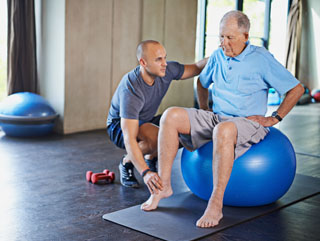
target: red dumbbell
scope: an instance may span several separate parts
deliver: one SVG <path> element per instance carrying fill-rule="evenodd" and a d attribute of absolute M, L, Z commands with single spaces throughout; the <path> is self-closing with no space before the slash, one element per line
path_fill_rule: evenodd
<path fill-rule="evenodd" d="M 115 176 L 114 172 L 111 172 L 107 169 L 106 169 L 101 173 L 94 173 L 91 171 L 87 171 L 86 176 L 86 178 L 88 182 L 92 182 L 94 184 L 98 182 L 100 180 L 104 180 L 108 182 L 108 183 L 112 183 L 114 181 L 115 177 Z"/>
<path fill-rule="evenodd" d="M 102 172 L 104 173 L 110 177 L 110 182 L 113 182 L 115 179 L 115 173 L 110 171 L 107 169 L 106 169 Z"/>
<path fill-rule="evenodd" d="M 100 180 L 106 180 L 108 183 L 112 183 L 114 181 L 115 177 L 115 173 L 113 172 L 111 172 L 107 169 L 106 169 L 102 172 L 104 173 L 93 173 L 91 178 L 91 182 L 95 184 L 96 183 Z"/>

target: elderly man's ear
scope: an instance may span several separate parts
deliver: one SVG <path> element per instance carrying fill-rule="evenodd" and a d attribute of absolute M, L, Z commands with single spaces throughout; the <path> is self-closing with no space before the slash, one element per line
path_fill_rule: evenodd
<path fill-rule="evenodd" d="M 244 33 L 244 35 L 247 42 L 249 38 L 249 33 L 245 32 L 247 33 Z"/>

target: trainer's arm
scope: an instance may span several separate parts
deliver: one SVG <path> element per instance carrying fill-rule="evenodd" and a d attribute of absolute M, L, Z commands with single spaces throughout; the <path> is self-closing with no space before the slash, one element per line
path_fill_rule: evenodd
<path fill-rule="evenodd" d="M 129 119 L 121 118 L 121 127 L 124 139 L 124 142 L 127 153 L 129 156 L 131 161 L 140 174 L 145 170 L 149 168 L 144 159 L 144 156 L 139 146 L 137 139 L 139 131 L 139 121 L 134 119 Z M 162 191 L 162 183 L 160 178 L 157 173 L 149 171 L 144 179 L 149 179 L 145 182 L 148 187 L 151 193 L 157 193 L 158 189 Z"/>
<path fill-rule="evenodd" d="M 208 101 L 209 92 L 208 89 L 203 87 L 200 81 L 200 78 L 198 78 L 197 81 L 197 95 L 199 107 L 200 109 L 209 110 Z"/>
<path fill-rule="evenodd" d="M 287 115 L 296 104 L 305 91 L 303 85 L 299 84 L 295 86 L 295 87 L 288 91 L 283 101 L 280 105 L 277 111 L 279 116 L 283 118 Z M 279 121 L 274 117 L 268 116 L 270 117 L 256 116 L 249 116 L 247 118 L 257 122 L 266 127 L 272 126 L 278 123 Z"/>
<path fill-rule="evenodd" d="M 181 78 L 179 79 L 186 79 L 199 75 L 206 64 L 208 59 L 209 58 L 205 58 L 193 64 L 190 64 L 184 65 L 184 72 Z"/>
<path fill-rule="evenodd" d="M 123 134 L 125 147 L 128 154 L 131 159 L 130 159 L 140 174 L 143 171 L 148 168 L 148 167 L 144 160 L 143 154 L 140 149 L 138 144 L 137 139 L 139 128 L 139 121 L 134 119 L 129 119 L 121 118 L 121 127 Z"/>

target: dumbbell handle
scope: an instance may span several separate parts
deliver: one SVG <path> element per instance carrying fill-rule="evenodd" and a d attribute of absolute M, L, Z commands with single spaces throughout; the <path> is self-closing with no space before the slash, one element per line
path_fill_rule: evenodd
<path fill-rule="evenodd" d="M 108 169 L 106 169 L 102 172 L 104 173 L 109 176 L 110 176 L 111 180 L 109 181 L 113 182 L 115 178 L 115 173 L 114 172 L 110 172 Z"/>
<path fill-rule="evenodd" d="M 112 182 L 114 179 L 114 173 L 112 176 L 112 172 L 107 173 L 109 174 L 101 173 L 94 173 L 91 178 L 91 182 L 94 184 L 98 182 L 100 180 L 104 180 Z"/>

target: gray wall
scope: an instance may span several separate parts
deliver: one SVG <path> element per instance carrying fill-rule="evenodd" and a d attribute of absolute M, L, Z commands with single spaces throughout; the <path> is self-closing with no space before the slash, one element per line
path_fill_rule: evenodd
<path fill-rule="evenodd" d="M 105 122 L 112 95 L 123 75 L 137 65 L 135 50 L 138 43 L 145 39 L 155 39 L 163 43 L 167 50 L 169 60 L 176 60 L 182 63 L 193 63 L 195 58 L 197 0 L 68 0 L 37 0 L 36 4 L 41 14 L 37 18 L 39 37 L 38 35 L 39 84 L 40 94 L 48 100 L 60 115 L 58 131 L 65 134 L 96 129 L 105 128 Z M 160 113 L 169 106 L 176 105 L 189 107 L 193 105 L 193 81 L 191 80 L 178 81 L 171 86 L 159 110 Z"/>
<path fill-rule="evenodd" d="M 142 39 L 157 39 L 165 45 L 169 61 L 170 60 L 175 60 L 186 64 L 195 62 L 195 54 L 197 14 L 197 0 L 151 0 L 153 1 L 143 0 Z M 193 106 L 194 97 L 193 92 L 193 80 L 173 81 L 166 96 L 159 107 L 159 113 L 161 113 L 167 108 L 174 105 L 185 106 L 189 107 Z"/>

